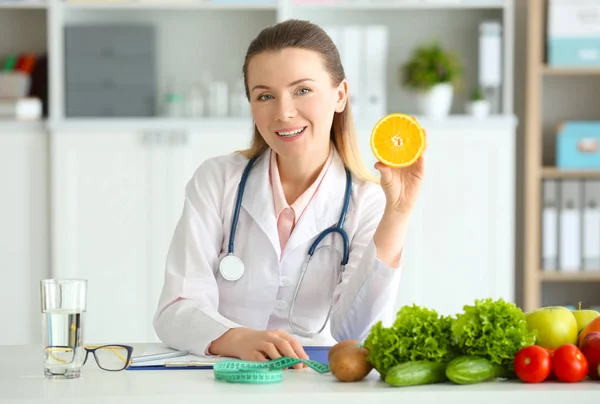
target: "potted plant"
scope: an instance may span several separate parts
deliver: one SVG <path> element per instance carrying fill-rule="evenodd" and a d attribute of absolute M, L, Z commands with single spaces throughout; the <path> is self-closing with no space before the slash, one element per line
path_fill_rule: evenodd
<path fill-rule="evenodd" d="M 444 118 L 450 113 L 455 90 L 459 87 L 463 72 L 461 63 L 457 55 L 442 48 L 438 41 L 432 43 L 423 45 L 414 49 L 409 60 L 401 66 L 401 81 L 403 86 L 417 93 L 419 109 L 426 116 L 433 118 Z"/>
<path fill-rule="evenodd" d="M 485 117 L 489 115 L 491 109 L 491 105 L 489 101 L 484 97 L 481 87 L 478 86 L 474 88 L 471 94 L 470 100 L 467 104 L 466 108 L 466 112 L 471 115 L 480 118 Z"/>

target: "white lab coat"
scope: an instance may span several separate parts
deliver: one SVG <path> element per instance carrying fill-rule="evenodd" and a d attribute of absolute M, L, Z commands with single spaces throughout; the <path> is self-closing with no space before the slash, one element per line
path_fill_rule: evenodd
<path fill-rule="evenodd" d="M 239 153 L 212 158 L 201 164 L 187 185 L 182 215 L 176 227 L 167 257 L 164 285 L 154 320 L 154 327 L 158 337 L 168 346 L 203 355 L 209 343 L 231 328 L 243 326 L 258 329 L 283 329 L 291 333 L 288 323 L 289 306 L 308 248 L 321 231 L 337 223 L 341 212 L 346 181 L 343 162 L 334 150 L 334 159 L 317 192 L 294 229 L 282 255 L 279 241 L 273 200 L 269 179 L 269 152 L 261 156 L 250 173 L 241 205 L 233 252 L 245 262 L 245 274 L 235 282 L 223 279 L 218 270 L 219 260 L 227 254 L 229 237 L 237 190 L 247 159 Z M 364 340 L 375 322 L 392 320 L 400 278 L 400 268 L 390 268 L 376 258 L 373 236 L 383 212 L 385 197 L 379 185 L 353 179 L 351 199 L 344 227 L 350 240 L 350 254 L 341 285 L 331 284 L 332 274 L 339 269 L 342 249 L 341 237 L 335 233 L 328 235 L 320 245 L 334 246 L 340 253 L 334 254 L 330 248 L 315 254 L 306 275 L 294 309 L 294 322 L 317 331 L 323 323 L 334 287 L 333 306 L 328 325 L 317 339 L 309 340 L 297 337 L 305 345 L 333 344 L 344 339 Z M 320 322 L 311 321 L 316 312 Z"/>

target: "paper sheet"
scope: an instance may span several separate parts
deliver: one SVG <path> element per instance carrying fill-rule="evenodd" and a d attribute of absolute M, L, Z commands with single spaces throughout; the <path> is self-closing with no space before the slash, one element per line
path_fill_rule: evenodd
<path fill-rule="evenodd" d="M 220 361 L 233 359 L 226 357 L 210 357 L 187 354 L 189 355 L 153 360 L 145 360 L 141 362 L 134 362 L 129 367 L 159 366 L 167 364 L 165 363 L 184 362 L 197 362 L 203 364 L 214 364 Z M 134 357 L 172 352 L 177 351 L 160 344 L 155 344 L 146 348 L 142 354 L 136 355 Z"/>

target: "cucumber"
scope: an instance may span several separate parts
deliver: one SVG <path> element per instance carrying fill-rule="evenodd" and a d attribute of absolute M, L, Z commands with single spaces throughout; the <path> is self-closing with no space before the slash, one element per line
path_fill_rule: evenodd
<path fill-rule="evenodd" d="M 387 371 L 385 378 L 385 382 L 392 386 L 396 387 L 420 385 L 436 383 L 442 382 L 448 380 L 445 373 L 447 363 L 443 363 L 424 360 L 418 360 L 420 361 L 405 362 L 394 366 Z"/>
<path fill-rule="evenodd" d="M 449 362 L 445 372 L 448 379 L 457 384 L 471 384 L 483 382 L 504 376 L 506 372 L 500 365 L 494 364 L 486 358 L 472 355 L 469 355 L 458 357 Z"/>

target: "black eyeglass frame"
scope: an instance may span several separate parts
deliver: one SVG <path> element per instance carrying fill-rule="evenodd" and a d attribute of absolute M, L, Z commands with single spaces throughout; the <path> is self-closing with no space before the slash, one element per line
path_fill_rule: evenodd
<path fill-rule="evenodd" d="M 108 345 L 95 346 L 92 348 L 88 347 L 84 347 L 86 351 L 86 355 L 83 362 L 82 367 L 86 364 L 89 354 L 92 353 L 93 357 L 99 368 L 106 371 L 121 371 L 127 369 L 130 365 L 133 352 L 133 347 L 127 345 L 113 344 L 106 344 Z M 95 352 L 99 349 L 107 348 L 110 347 L 124 348 L 127 352 L 127 357 L 122 368 L 118 369 L 107 369 L 102 366 Z"/>

